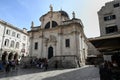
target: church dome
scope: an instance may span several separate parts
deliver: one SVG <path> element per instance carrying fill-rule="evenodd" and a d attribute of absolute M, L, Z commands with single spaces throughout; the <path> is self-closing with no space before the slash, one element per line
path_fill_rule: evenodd
<path fill-rule="evenodd" d="M 67 12 L 61 10 L 61 11 L 58 12 L 62 14 L 61 15 L 69 18 L 68 14 L 67 13 Z"/>

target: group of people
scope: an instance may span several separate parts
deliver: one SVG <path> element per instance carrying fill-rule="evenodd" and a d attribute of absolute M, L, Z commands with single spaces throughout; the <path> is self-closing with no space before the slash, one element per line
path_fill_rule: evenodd
<path fill-rule="evenodd" d="M 31 67 L 34 66 L 42 69 L 43 67 L 45 71 L 46 70 L 48 69 L 48 62 L 47 58 L 34 58 L 36 59 L 31 59 L 30 61 L 30 65 Z"/>
<path fill-rule="evenodd" d="M 9 60 L 7 61 L 1 61 L 0 64 L 0 69 L 6 72 L 11 72 L 9 71 L 17 70 L 18 60 Z"/>
<path fill-rule="evenodd" d="M 99 66 L 100 80 L 120 80 L 119 76 L 117 75 L 120 75 L 120 72 L 117 73 L 116 70 L 117 72 L 119 68 L 117 63 L 116 62 L 116 61 L 111 62 L 109 61 L 104 61 L 104 63 L 103 63 Z"/>

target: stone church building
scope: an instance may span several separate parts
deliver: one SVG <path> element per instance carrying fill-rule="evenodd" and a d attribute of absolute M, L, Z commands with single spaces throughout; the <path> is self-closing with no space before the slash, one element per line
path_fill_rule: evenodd
<path fill-rule="evenodd" d="M 50 11 L 47 13 L 41 16 L 39 20 L 40 20 L 41 24 L 40 26 L 34 26 L 34 22 L 31 23 L 31 30 L 28 32 L 30 37 L 30 56 L 40 58 L 47 58 L 49 62 L 51 65 L 55 63 L 56 60 L 59 65 L 59 66 L 66 67 L 79 67 L 85 65 L 85 61 L 87 57 L 88 51 L 87 53 L 88 48 L 87 43 L 87 39 L 84 33 L 83 27 L 84 27 L 80 19 L 75 18 L 75 14 L 73 11 L 73 17 L 74 18 L 70 19 L 68 14 L 64 11 L 63 10 L 57 11 L 53 11 L 53 7 L 51 5 L 50 7 Z"/>

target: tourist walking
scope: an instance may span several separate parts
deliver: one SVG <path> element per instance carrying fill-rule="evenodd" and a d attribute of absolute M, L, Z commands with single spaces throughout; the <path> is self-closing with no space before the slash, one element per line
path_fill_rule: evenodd
<path fill-rule="evenodd" d="M 8 61 L 6 64 L 5 70 L 7 73 L 10 72 L 10 63 Z"/>
<path fill-rule="evenodd" d="M 111 63 L 107 61 L 104 61 L 104 63 L 100 65 L 99 70 L 100 76 L 100 80 L 112 80 L 112 74 L 111 67 Z"/>
<path fill-rule="evenodd" d="M 45 66 L 44 70 L 45 72 L 48 68 L 48 62 L 46 58 L 44 60 L 44 68 Z"/>

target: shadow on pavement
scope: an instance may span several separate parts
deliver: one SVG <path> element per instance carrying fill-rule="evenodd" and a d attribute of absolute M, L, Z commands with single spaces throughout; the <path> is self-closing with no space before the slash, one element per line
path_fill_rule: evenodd
<path fill-rule="evenodd" d="M 74 69 L 70 70 L 72 69 L 66 69 L 62 70 L 64 69 L 59 70 L 55 70 L 51 69 L 47 71 L 45 71 L 47 72 L 51 75 L 49 76 L 52 76 L 52 77 L 47 76 L 47 74 L 43 75 L 45 76 L 44 79 L 40 77 L 39 77 L 35 80 L 99 80 L 99 73 L 98 68 L 92 67 L 83 67 L 85 68 L 80 68 Z M 13 78 L 11 77 L 25 75 L 32 74 L 45 72 L 44 70 L 42 69 L 31 68 L 29 69 L 19 69 L 18 71 L 14 71 L 7 73 L 4 72 L 0 72 L 0 79 L 5 78 L 9 78 L 7 77 Z M 50 71 L 54 71 L 54 73 L 49 72 Z M 56 75 L 54 76 L 52 75 Z M 29 75 L 28 77 L 30 77 Z"/>
<path fill-rule="evenodd" d="M 20 69 L 12 71 L 11 71 L 7 73 L 5 71 L 1 72 L 0 73 L 0 78 L 10 77 L 23 75 L 30 74 L 32 74 L 41 72 L 45 71 L 43 69 L 35 68 L 28 68 L 26 69 Z"/>
<path fill-rule="evenodd" d="M 99 77 L 99 73 L 98 68 L 93 67 L 89 68 L 91 67 L 86 67 L 84 68 L 75 70 L 68 72 L 60 74 L 55 76 L 42 79 L 43 80 L 100 80 Z"/>

